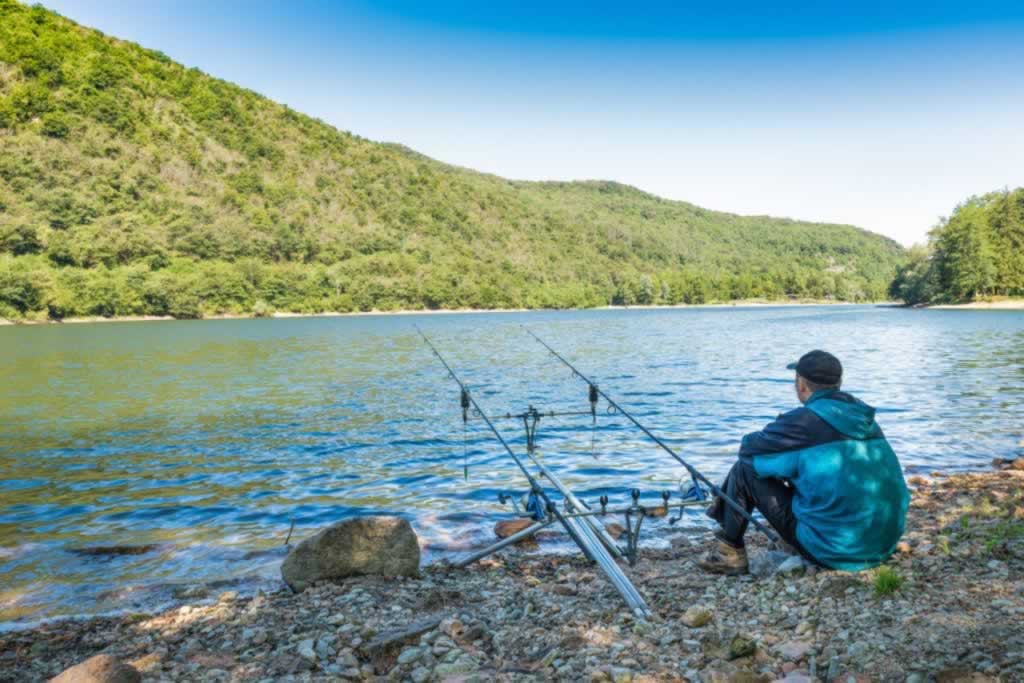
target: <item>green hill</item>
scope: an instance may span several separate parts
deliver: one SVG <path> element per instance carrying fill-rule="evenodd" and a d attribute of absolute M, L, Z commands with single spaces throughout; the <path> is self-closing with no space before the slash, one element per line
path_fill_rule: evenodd
<path fill-rule="evenodd" d="M 559 307 L 795 297 L 857 300 L 882 298 L 904 251 L 893 241 L 853 227 L 727 214 L 660 198 L 611 182 L 540 183 L 511 181 L 440 163 L 398 145 L 376 143 L 339 130 L 244 89 L 177 64 L 164 55 L 78 25 L 44 9 L 0 1 L 0 317 L 156 314 L 192 316 L 221 312 L 301 311 L 479 307 Z"/>

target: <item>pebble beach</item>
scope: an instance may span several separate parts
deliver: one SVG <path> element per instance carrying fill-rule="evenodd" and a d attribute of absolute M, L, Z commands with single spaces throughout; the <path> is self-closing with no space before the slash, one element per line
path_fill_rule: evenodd
<path fill-rule="evenodd" d="M 759 681 L 940 681 L 1024 681 L 1024 469 L 1019 461 L 988 472 L 911 478 L 912 505 L 903 542 L 884 569 L 855 573 L 825 571 L 779 558 L 751 533 L 751 576 L 715 577 L 697 570 L 694 559 L 708 540 L 705 532 L 678 530 L 666 549 L 645 551 L 638 566 L 625 569 L 656 615 L 644 622 L 630 615 L 603 576 L 581 558 L 542 552 L 544 547 L 510 549 L 462 570 L 441 563 L 424 567 L 419 577 L 399 579 L 364 577 L 317 585 L 297 595 L 286 588 L 249 597 L 228 592 L 159 614 L 63 621 L 0 635 L 0 681 L 44 681 L 97 654 L 107 654 L 132 667 L 145 681 L 533 681 L 537 680 L 754 682 Z"/>

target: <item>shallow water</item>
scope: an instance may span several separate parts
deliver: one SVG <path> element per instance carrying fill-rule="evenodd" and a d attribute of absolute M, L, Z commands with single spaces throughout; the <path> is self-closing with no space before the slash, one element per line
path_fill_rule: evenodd
<path fill-rule="evenodd" d="M 457 388 L 413 331 L 416 323 L 432 336 L 487 411 L 497 414 L 526 408 L 587 410 L 586 388 L 519 328 L 527 323 L 710 477 L 726 472 L 741 437 L 794 405 L 791 378 L 784 365 L 812 347 L 829 348 L 845 362 L 847 388 L 880 409 L 879 419 L 908 472 L 984 467 L 992 458 L 1024 455 L 1024 312 L 933 311 L 839 306 L 649 310 L 124 323 L 0 328 L 0 621 L 11 627 L 50 617 L 159 607 L 174 600 L 175 589 L 201 582 L 247 589 L 274 582 L 291 522 L 295 537 L 347 516 L 385 512 L 408 516 L 424 541 L 427 559 L 485 544 L 494 521 L 510 514 L 497 495 L 524 491 L 524 478 L 477 421 L 463 433 Z M 601 412 L 594 426 L 589 416 L 541 421 L 538 443 L 547 464 L 586 501 L 604 494 L 622 502 L 638 486 L 649 500 L 678 485 L 683 470 L 620 417 Z M 85 547 L 155 544 L 135 555 L 80 554 Z M 524 445 L 522 427 L 512 420 L 498 423 L 515 448 Z M 665 529 L 663 521 L 645 526 L 653 540 Z"/>

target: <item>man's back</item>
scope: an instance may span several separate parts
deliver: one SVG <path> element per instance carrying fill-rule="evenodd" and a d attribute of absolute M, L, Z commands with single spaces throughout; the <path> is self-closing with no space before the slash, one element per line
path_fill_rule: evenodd
<path fill-rule="evenodd" d="M 836 390 L 815 392 L 804 406 L 781 416 L 763 430 L 744 437 L 740 452 L 741 459 L 752 463 L 758 476 L 784 479 L 791 482 L 795 490 L 792 509 L 797 521 L 796 536 L 803 548 L 823 564 L 837 569 L 858 570 L 877 565 L 890 556 L 903 532 L 909 497 L 898 460 L 874 419 L 875 410 L 847 393 Z"/>

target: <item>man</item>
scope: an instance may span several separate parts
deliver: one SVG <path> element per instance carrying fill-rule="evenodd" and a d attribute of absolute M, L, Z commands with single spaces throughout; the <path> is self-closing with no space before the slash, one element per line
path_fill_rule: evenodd
<path fill-rule="evenodd" d="M 815 349 L 786 367 L 795 371 L 795 391 L 803 406 L 782 415 L 762 430 L 743 437 L 738 459 L 721 487 L 723 492 L 748 511 L 758 510 L 785 541 L 812 562 L 830 568 L 854 571 L 876 566 L 890 556 L 902 534 L 910 496 L 898 460 L 874 419 L 876 410 L 840 389 L 843 374 L 839 359 L 826 352 Z M 748 520 L 717 498 L 707 512 L 720 525 L 715 546 L 698 562 L 703 569 L 716 573 L 743 574 L 749 569 L 744 543 Z"/>

